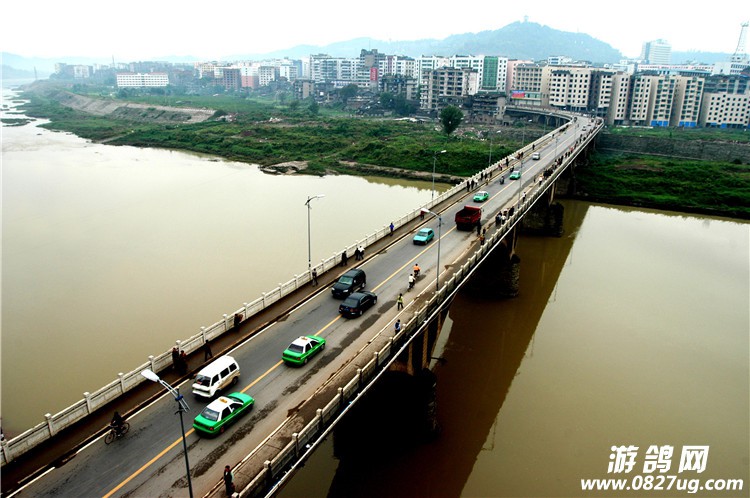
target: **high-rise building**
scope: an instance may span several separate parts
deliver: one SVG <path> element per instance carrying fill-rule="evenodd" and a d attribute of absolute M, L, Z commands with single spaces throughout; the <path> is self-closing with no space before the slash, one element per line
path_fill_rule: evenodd
<path fill-rule="evenodd" d="M 650 64 L 670 64 L 671 58 L 671 45 L 665 40 L 660 39 L 658 40 L 651 41 L 643 43 L 640 59 Z"/>

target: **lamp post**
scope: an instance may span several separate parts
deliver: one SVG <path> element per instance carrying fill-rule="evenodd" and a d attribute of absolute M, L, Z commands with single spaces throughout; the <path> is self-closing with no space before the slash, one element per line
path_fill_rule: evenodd
<path fill-rule="evenodd" d="M 186 441 L 183 418 L 183 412 L 189 411 L 189 407 L 184 399 L 184 396 L 179 393 L 179 390 L 174 388 L 159 377 L 159 376 L 149 369 L 144 369 L 140 374 L 147 379 L 160 384 L 169 392 L 173 395 L 178 404 L 178 412 L 180 416 L 180 422 L 186 470 L 189 494 L 190 498 L 193 498 L 193 493 L 192 486 Z"/>
<path fill-rule="evenodd" d="M 432 180 L 432 200 L 434 203 L 435 185 L 435 175 L 436 159 L 437 153 L 442 154 L 446 152 L 446 150 L 443 150 L 439 151 L 435 151 L 433 154 L 433 159 Z"/>
<path fill-rule="evenodd" d="M 492 134 L 490 133 L 489 141 L 490 141 L 489 157 L 488 162 L 488 168 L 491 167 L 492 163 L 491 159 L 492 157 Z"/>
<path fill-rule="evenodd" d="M 442 217 L 439 215 L 423 207 L 421 210 L 422 213 L 430 214 L 438 219 L 438 238 L 437 259 L 436 282 L 436 296 L 439 290 L 439 284 L 440 262 L 440 251 L 441 237 Z"/>
<path fill-rule="evenodd" d="M 524 159 L 522 155 L 521 161 L 519 167 L 519 179 L 518 177 L 519 184 L 518 197 L 518 201 L 517 203 L 520 209 L 520 205 L 521 193 L 523 189 L 522 179 L 523 163 Z"/>
<path fill-rule="evenodd" d="M 321 198 L 325 196 L 325 194 L 318 194 L 313 196 L 308 196 L 307 200 L 305 203 L 308 209 L 307 208 L 308 217 L 307 215 L 308 227 L 308 271 L 311 272 L 311 229 L 310 218 L 311 204 L 310 204 L 313 199 Z"/>

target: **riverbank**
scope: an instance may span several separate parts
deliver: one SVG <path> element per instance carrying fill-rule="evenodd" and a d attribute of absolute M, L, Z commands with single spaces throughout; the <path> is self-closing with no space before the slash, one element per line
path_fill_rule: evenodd
<path fill-rule="evenodd" d="M 434 125 L 381 119 L 313 116 L 298 109 L 239 99 L 234 113 L 211 109 L 203 113 L 213 115 L 211 119 L 163 122 L 163 111 L 149 104 L 137 104 L 148 108 L 141 113 L 125 112 L 104 113 L 102 109 L 122 107 L 80 103 L 86 101 L 43 87 L 28 87 L 23 95 L 31 101 L 23 107 L 27 114 L 51 120 L 47 128 L 66 131 L 102 143 L 198 152 L 259 165 L 267 173 L 282 174 L 378 176 L 424 180 L 436 173 L 435 182 L 454 184 L 486 167 L 489 157 L 501 158 L 548 130 L 524 128 L 520 143 L 514 126 L 495 133 L 494 143 L 488 142 L 480 127 L 463 126 L 453 136 L 446 136 L 435 129 Z M 689 149 L 702 150 L 729 147 L 738 133 L 703 129 L 699 135 L 681 133 L 677 141 L 669 131 L 669 141 L 691 145 L 670 149 L 661 146 L 654 151 L 653 140 L 661 132 L 650 130 L 643 136 L 629 137 L 629 152 L 601 148 L 592 154 L 589 162 L 576 168 L 576 197 L 585 200 L 621 205 L 638 206 L 745 219 L 750 219 L 750 168 L 742 155 L 732 154 L 733 160 L 710 161 L 674 156 Z M 224 98 L 216 101 L 223 108 L 229 102 Z M 89 108 L 101 111 L 97 114 L 87 112 Z M 639 140 L 648 141 L 635 148 Z M 438 157 L 434 151 L 446 150 Z"/>
<path fill-rule="evenodd" d="M 589 162 L 576 166 L 576 198 L 587 201 L 638 207 L 644 207 L 743 219 L 750 219 L 750 166 L 719 161 L 677 160 L 667 157 L 599 152 L 591 155 Z"/>

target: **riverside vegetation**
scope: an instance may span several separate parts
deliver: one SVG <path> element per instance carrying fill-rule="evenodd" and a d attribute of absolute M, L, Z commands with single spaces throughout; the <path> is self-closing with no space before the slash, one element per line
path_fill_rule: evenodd
<path fill-rule="evenodd" d="M 271 98 L 248 98 L 231 95 L 197 96 L 140 96 L 126 101 L 150 105 L 216 109 L 212 119 L 198 123 L 166 123 L 131 115 L 126 119 L 92 115 L 60 105 L 53 92 L 43 85 L 44 90 L 27 89 L 23 96 L 31 100 L 23 108 L 28 115 L 50 119 L 45 128 L 68 131 L 85 138 L 110 144 L 177 149 L 219 156 L 277 170 L 319 175 L 335 173 L 423 178 L 431 176 L 435 151 L 447 150 L 435 160 L 436 182 L 454 183 L 487 167 L 491 146 L 493 158 L 500 159 L 521 147 L 521 136 L 527 141 L 548 132 L 538 127 L 525 127 L 523 134 L 512 126 L 489 130 L 487 125 L 463 125 L 452 135 L 443 134 L 435 124 L 353 116 L 341 107 L 323 107 L 311 102 L 291 101 L 287 103 Z M 750 166 L 738 159 L 730 162 L 680 159 L 647 155 L 599 151 L 592 154 L 588 163 L 576 168 L 576 184 L 579 197 L 596 202 L 639 206 L 750 219 Z M 748 142 L 747 132 L 733 130 L 692 130 L 675 134 L 684 140 Z M 671 129 L 636 129 L 639 134 L 673 138 Z M 616 133 L 633 133 L 632 129 L 612 129 Z M 493 133 L 493 144 L 486 140 L 487 133 Z"/>

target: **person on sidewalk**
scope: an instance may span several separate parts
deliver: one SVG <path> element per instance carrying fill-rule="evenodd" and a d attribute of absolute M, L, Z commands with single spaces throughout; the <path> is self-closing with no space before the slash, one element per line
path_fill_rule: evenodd
<path fill-rule="evenodd" d="M 231 497 L 235 490 L 235 486 L 233 480 L 233 475 L 230 466 L 226 464 L 223 475 L 223 479 L 225 484 L 226 495 Z"/>

